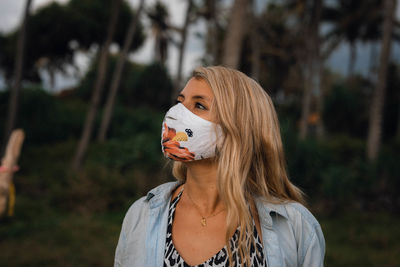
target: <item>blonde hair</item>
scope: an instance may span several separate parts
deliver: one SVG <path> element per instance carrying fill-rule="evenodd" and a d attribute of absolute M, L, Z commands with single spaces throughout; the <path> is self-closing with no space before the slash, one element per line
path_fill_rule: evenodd
<path fill-rule="evenodd" d="M 221 126 L 224 136 L 223 143 L 218 145 L 216 161 L 218 165 L 217 176 L 219 193 L 227 209 L 227 222 L 226 244 L 228 248 L 230 261 L 232 257 L 232 249 L 229 244 L 229 240 L 234 233 L 238 224 L 241 230 L 238 242 L 239 256 L 243 261 L 249 262 L 250 241 L 254 239 L 252 235 L 252 216 L 248 206 L 254 207 L 254 196 L 261 196 L 268 202 L 279 203 L 291 201 L 304 203 L 303 195 L 300 189 L 290 182 L 286 170 L 286 165 L 281 138 L 279 123 L 275 109 L 271 99 L 258 83 L 239 71 L 219 66 L 196 68 L 193 73 L 194 79 L 203 79 L 208 83 L 214 94 L 214 99 L 212 107 L 216 122 Z M 186 168 L 184 163 L 174 161 L 173 174 L 178 180 L 186 180 Z"/>

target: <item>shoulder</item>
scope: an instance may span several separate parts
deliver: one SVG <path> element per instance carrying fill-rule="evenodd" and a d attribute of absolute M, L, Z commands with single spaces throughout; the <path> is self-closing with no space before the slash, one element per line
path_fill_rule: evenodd
<path fill-rule="evenodd" d="M 132 226 L 136 224 L 139 219 L 143 216 L 146 211 L 148 204 L 148 202 L 145 195 L 134 202 L 129 208 L 125 215 L 123 223 L 124 226 L 130 225 Z"/>
<path fill-rule="evenodd" d="M 296 224 L 300 223 L 311 228 L 320 228 L 320 224 L 319 223 L 312 213 L 303 205 L 299 203 L 295 202 L 289 202 L 291 203 L 281 204 L 285 207 L 287 214 L 289 220 Z"/>
<path fill-rule="evenodd" d="M 279 217 L 286 219 L 290 223 L 294 225 L 299 225 L 305 226 L 311 228 L 316 228 L 320 227 L 319 223 L 312 213 L 303 205 L 297 202 L 292 202 L 272 203 L 262 198 L 256 198 L 256 202 L 259 209 L 262 208 L 268 215 L 275 214 L 279 215 Z"/>
<path fill-rule="evenodd" d="M 175 186 L 179 183 L 175 182 L 170 182 L 156 187 L 151 190 L 144 196 L 135 201 L 129 208 L 124 217 L 116 252 L 116 261 L 122 261 L 122 258 L 129 256 L 131 257 L 142 251 L 137 247 L 142 247 L 145 239 L 146 232 L 149 222 L 150 215 L 153 208 L 162 207 L 162 204 L 167 205 L 170 194 Z"/>
<path fill-rule="evenodd" d="M 325 252 L 325 241 L 323 233 L 321 227 L 319 223 L 315 217 L 306 207 L 299 203 L 295 202 L 290 203 L 282 204 L 287 212 L 287 217 L 289 224 L 292 228 L 295 240 L 297 241 L 298 251 L 298 258 L 299 262 L 304 263 L 311 261 L 312 262 L 319 262 L 321 267 Z"/>
<path fill-rule="evenodd" d="M 279 204 L 273 204 L 266 201 L 262 201 L 262 206 L 265 212 L 259 216 L 265 217 L 264 221 L 270 222 L 270 227 L 273 228 L 277 235 L 281 238 L 282 244 L 285 248 L 286 253 L 292 250 L 297 262 L 304 266 L 303 263 L 308 261 L 321 262 L 323 261 L 325 250 L 325 240 L 319 223 L 315 217 L 306 207 L 299 203 L 293 202 L 287 202 Z"/>
<path fill-rule="evenodd" d="M 144 196 L 135 201 L 130 207 L 127 212 L 124 219 L 124 224 L 128 224 L 132 225 L 144 216 L 146 216 L 149 209 L 158 205 L 167 203 L 174 188 L 179 185 L 179 182 L 169 182 L 160 185 L 152 189 Z"/>
<path fill-rule="evenodd" d="M 269 206 L 272 210 L 282 216 L 292 228 L 296 236 L 296 239 L 304 238 L 304 245 L 307 246 L 308 241 L 315 237 L 323 239 L 323 236 L 320 224 L 312 213 L 303 205 L 299 203 L 295 202 L 286 202 L 288 203 L 276 204 L 269 204 Z"/>

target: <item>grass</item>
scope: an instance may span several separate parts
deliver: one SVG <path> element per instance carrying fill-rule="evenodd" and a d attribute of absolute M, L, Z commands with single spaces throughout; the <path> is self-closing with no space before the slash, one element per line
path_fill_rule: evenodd
<path fill-rule="evenodd" d="M 342 214 L 332 217 L 321 218 L 320 223 L 322 227 L 326 241 L 326 256 L 325 260 L 326 266 L 378 266 L 382 267 L 384 266 L 391 267 L 400 266 L 400 260 L 399 256 L 400 246 L 400 216 L 387 213 L 365 213 L 355 212 L 351 213 Z"/>
<path fill-rule="evenodd" d="M 117 242 L 123 215 L 121 211 L 120 213 L 110 213 L 93 215 L 48 213 L 49 214 L 37 214 L 36 218 L 28 219 L 17 217 L 0 222 L 0 266 L 112 266 L 115 248 Z"/>

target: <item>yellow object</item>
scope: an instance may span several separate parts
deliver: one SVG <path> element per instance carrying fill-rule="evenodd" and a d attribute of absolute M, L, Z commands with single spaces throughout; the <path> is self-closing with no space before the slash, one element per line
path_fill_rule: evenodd
<path fill-rule="evenodd" d="M 188 137 L 186 133 L 184 132 L 178 132 L 172 140 L 175 141 L 187 141 L 188 139 Z"/>
<path fill-rule="evenodd" d="M 15 197 L 15 188 L 14 183 L 11 182 L 10 185 L 9 189 L 9 193 L 8 210 L 8 216 L 10 216 L 10 217 L 14 215 Z"/>

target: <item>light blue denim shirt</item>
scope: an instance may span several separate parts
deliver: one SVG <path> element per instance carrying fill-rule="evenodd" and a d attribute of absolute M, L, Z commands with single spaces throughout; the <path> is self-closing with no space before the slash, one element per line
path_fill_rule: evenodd
<path fill-rule="evenodd" d="M 312 214 L 303 206 L 297 203 L 270 204 L 257 197 L 256 202 L 262 234 L 264 254 L 269 267 L 297 266 L 318 267 L 323 265 L 325 250 L 325 240 L 319 224 Z M 172 192 L 179 184 L 179 182 L 170 182 L 159 186 L 153 189 L 145 196 L 136 201 L 129 209 L 124 219 L 115 255 L 114 266 L 122 266 L 159 267 L 163 266 L 167 227 L 168 208 Z"/>

